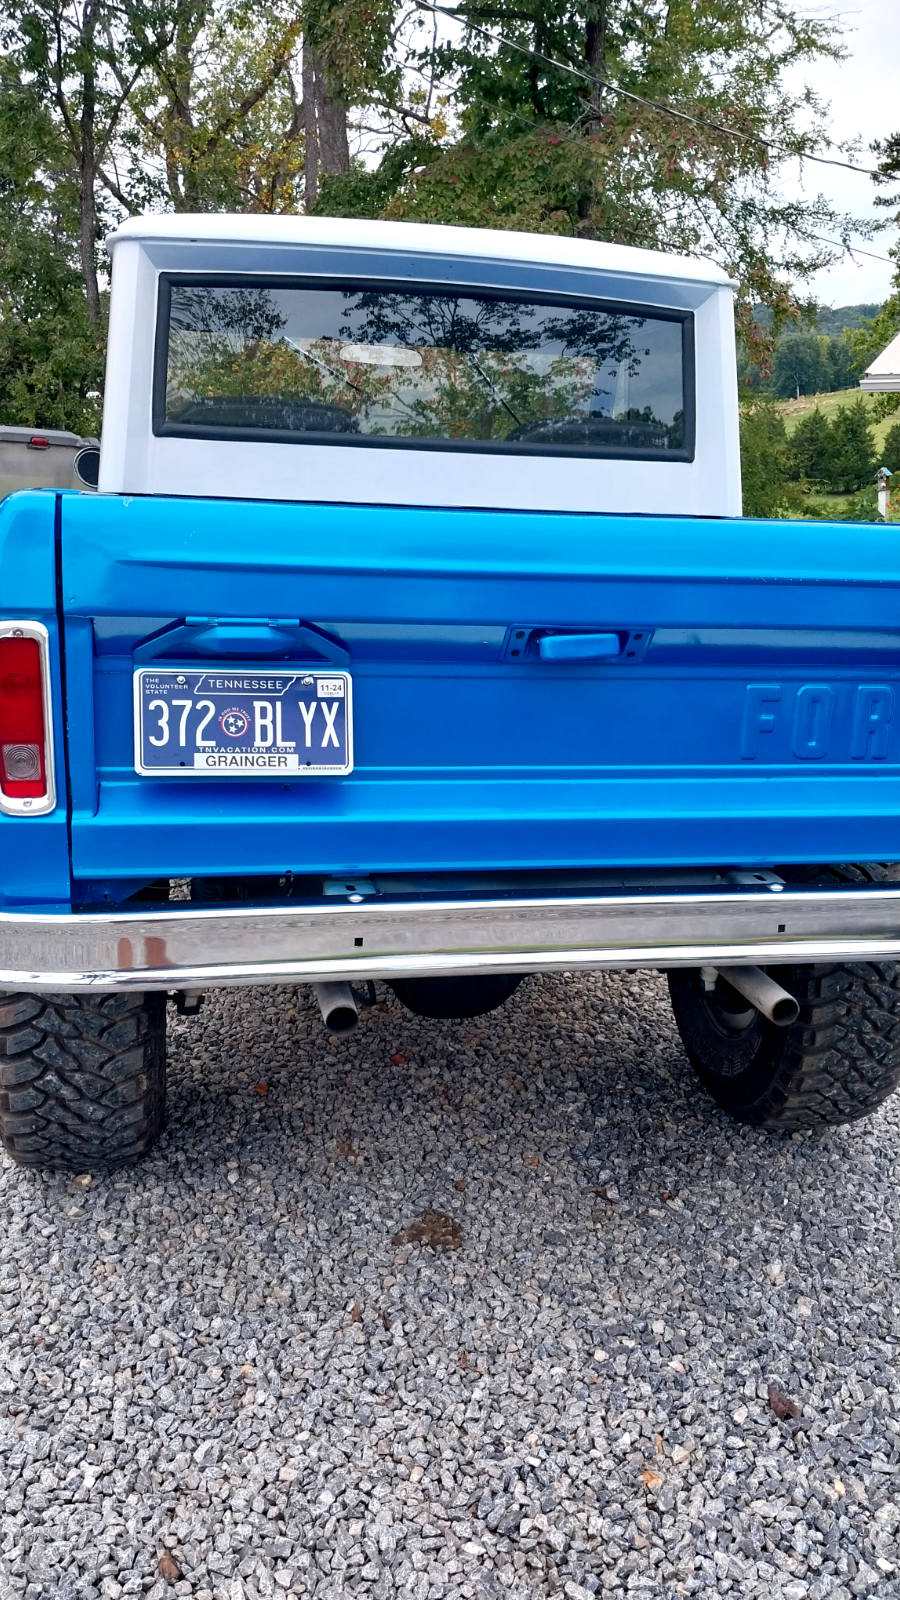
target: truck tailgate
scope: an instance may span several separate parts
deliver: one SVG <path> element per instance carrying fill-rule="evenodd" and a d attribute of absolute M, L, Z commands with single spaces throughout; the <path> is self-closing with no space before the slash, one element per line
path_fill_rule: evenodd
<path fill-rule="evenodd" d="M 503 868 L 885 859 L 900 855 L 897 682 L 900 665 L 900 568 L 895 531 L 884 526 L 459 511 L 186 499 L 64 496 L 61 504 L 74 874 L 85 879 L 221 874 Z M 289 619 L 323 631 L 346 650 L 353 682 L 354 770 L 346 776 L 148 778 L 135 772 L 133 678 L 140 644 L 187 619 Z M 542 637 L 616 636 L 616 654 L 606 660 L 543 658 Z"/>

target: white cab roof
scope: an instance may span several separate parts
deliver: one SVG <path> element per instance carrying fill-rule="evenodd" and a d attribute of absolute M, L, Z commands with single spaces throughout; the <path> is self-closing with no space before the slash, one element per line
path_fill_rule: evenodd
<path fill-rule="evenodd" d="M 730 285 L 728 275 L 712 262 L 631 247 L 543 234 L 410 223 L 340 218 L 230 214 L 181 214 L 145 215 L 125 221 L 106 241 L 111 254 L 124 241 L 173 244 L 177 242 L 245 246 L 299 246 L 353 248 L 408 254 L 454 255 L 477 259 L 506 260 L 718 286 Z"/>
<path fill-rule="evenodd" d="M 124 222 L 110 240 L 113 268 L 100 487 L 102 492 L 279 500 L 297 503 L 347 502 L 371 506 L 410 505 L 518 510 L 594 511 L 708 515 L 740 515 L 740 478 L 732 282 L 712 263 L 646 250 L 549 235 L 325 217 L 154 214 Z M 391 449 L 346 442 L 180 435 L 154 425 L 154 384 L 161 357 L 156 347 L 160 275 L 188 273 L 344 276 L 366 275 L 513 290 L 559 290 L 688 315 L 693 334 L 688 393 L 696 392 L 696 446 L 693 459 L 655 459 L 432 450 L 393 441 Z"/>
<path fill-rule="evenodd" d="M 900 391 L 900 333 L 898 333 L 885 349 L 870 365 L 860 380 L 861 389 L 869 392 Z"/>

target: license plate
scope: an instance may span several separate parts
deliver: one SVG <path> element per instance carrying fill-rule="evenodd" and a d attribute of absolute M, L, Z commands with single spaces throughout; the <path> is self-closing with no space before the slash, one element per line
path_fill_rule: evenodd
<path fill-rule="evenodd" d="M 155 776 L 268 777 L 337 776 L 352 772 L 351 678 L 343 672 L 245 670 L 217 667 L 203 670 L 142 668 L 135 672 L 135 769 L 140 775 Z"/>

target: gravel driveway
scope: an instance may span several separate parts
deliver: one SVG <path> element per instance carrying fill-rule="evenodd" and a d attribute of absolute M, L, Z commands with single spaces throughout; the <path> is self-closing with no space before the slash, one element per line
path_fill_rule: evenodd
<path fill-rule="evenodd" d="M 211 997 L 199 1019 L 171 1021 L 170 1121 L 161 1146 L 137 1169 L 89 1184 L 0 1166 L 0 1597 L 195 1596 L 197 1600 L 368 1596 L 451 1597 L 723 1594 L 800 1597 L 900 1596 L 900 1386 L 896 1369 L 896 1166 L 900 1097 L 868 1122 L 823 1136 L 769 1136 L 731 1126 L 694 1084 L 674 1031 L 663 979 L 620 975 L 527 980 L 506 1010 L 475 1021 L 432 1023 L 408 1015 L 386 990 L 350 1041 L 328 1041 L 307 990 L 243 990 Z M 780 1421 L 768 1401 L 770 1385 L 800 1410 Z"/>

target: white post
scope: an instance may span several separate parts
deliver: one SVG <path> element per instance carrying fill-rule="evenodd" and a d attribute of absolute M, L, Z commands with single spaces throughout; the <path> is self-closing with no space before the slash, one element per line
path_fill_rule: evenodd
<path fill-rule="evenodd" d="M 882 520 L 888 522 L 890 513 L 890 485 L 889 481 L 892 474 L 888 469 L 881 467 L 876 474 L 876 482 L 878 494 L 878 510 Z"/>

